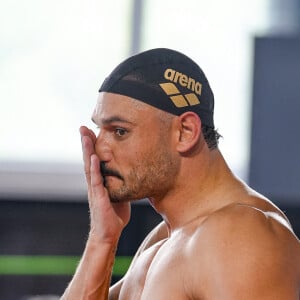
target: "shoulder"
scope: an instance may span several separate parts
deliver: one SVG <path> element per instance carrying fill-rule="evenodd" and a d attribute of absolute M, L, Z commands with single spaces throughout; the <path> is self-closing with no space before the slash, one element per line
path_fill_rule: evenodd
<path fill-rule="evenodd" d="M 288 222 L 280 214 L 273 211 L 265 211 L 253 206 L 241 204 L 233 204 L 225 207 L 215 212 L 208 217 L 199 228 L 199 232 L 194 232 L 199 239 L 195 238 L 196 243 L 195 246 L 211 247 L 211 253 L 218 255 L 221 259 L 223 255 L 228 259 L 230 254 L 239 255 L 241 259 L 247 259 L 251 256 L 257 258 L 264 257 L 264 261 L 275 259 L 285 255 L 294 249 L 299 251 L 299 242 L 293 232 Z"/>
<path fill-rule="evenodd" d="M 264 288 L 276 284 L 283 290 L 287 290 L 292 286 L 299 288 L 300 262 L 300 249 L 299 242 L 290 229 L 289 225 L 281 215 L 269 213 L 248 205 L 234 204 L 223 208 L 210 215 L 195 232 L 188 249 L 190 259 L 189 264 L 194 266 L 191 277 L 205 282 L 206 289 L 212 293 L 217 292 L 216 286 L 233 299 L 246 291 L 252 295 L 252 300 L 260 295 L 254 293 L 264 292 Z M 213 298 L 222 298 L 221 295 L 209 295 Z"/>
<path fill-rule="evenodd" d="M 289 238 L 292 240 L 297 240 L 297 239 L 287 219 L 279 210 L 277 212 L 274 208 L 268 209 L 271 207 L 262 207 L 239 203 L 235 203 L 230 205 L 225 206 L 209 215 L 200 227 L 202 231 L 210 234 L 214 233 L 214 237 L 221 238 L 225 236 L 228 238 L 244 237 L 247 241 L 252 238 L 258 240 L 263 237 L 267 237 L 279 243 L 283 237 Z"/>
<path fill-rule="evenodd" d="M 252 250 L 257 254 L 262 253 L 263 255 L 269 250 L 276 245 L 276 248 L 271 250 L 269 255 L 276 255 L 276 251 L 280 252 L 284 252 L 290 249 L 291 244 L 295 245 L 299 244 L 288 223 L 281 215 L 274 212 L 267 212 L 252 206 L 241 204 L 233 204 L 225 207 L 215 212 L 209 216 L 195 232 L 195 246 L 208 247 L 213 247 L 212 252 L 221 255 L 228 255 L 227 251 L 232 254 L 236 253 L 240 255 L 241 251 L 236 250 L 247 250 L 248 256 Z"/>
<path fill-rule="evenodd" d="M 150 231 L 140 246 L 136 254 L 137 256 L 144 251 L 149 248 L 153 245 L 169 237 L 169 231 L 167 225 L 164 221 L 162 221 L 155 227 Z"/>
<path fill-rule="evenodd" d="M 150 231 L 141 244 L 136 253 L 129 268 L 129 270 L 134 267 L 135 264 L 138 259 L 142 253 L 155 244 L 167 238 L 169 234 L 168 228 L 166 222 L 162 221 Z M 124 276 L 123 278 L 112 286 L 109 291 L 109 300 L 113 300 L 119 298 L 120 291 L 123 285 L 124 280 Z"/>

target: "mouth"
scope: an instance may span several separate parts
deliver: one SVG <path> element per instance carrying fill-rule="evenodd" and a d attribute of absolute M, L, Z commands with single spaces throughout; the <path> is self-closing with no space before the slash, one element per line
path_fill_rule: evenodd
<path fill-rule="evenodd" d="M 110 169 L 109 169 L 106 167 L 104 162 L 100 162 L 100 168 L 101 174 L 103 178 L 104 182 L 104 187 L 106 183 L 106 178 L 109 177 L 115 177 L 121 180 L 123 180 L 123 178 L 116 170 Z"/>

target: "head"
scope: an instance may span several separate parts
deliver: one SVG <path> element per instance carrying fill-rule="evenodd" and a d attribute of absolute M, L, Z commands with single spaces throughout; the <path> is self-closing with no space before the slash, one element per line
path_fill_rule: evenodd
<path fill-rule="evenodd" d="M 167 193 L 176 180 L 177 173 L 180 167 L 180 155 L 188 153 L 196 148 L 197 144 L 201 137 L 205 139 L 209 149 L 216 149 L 219 135 L 214 129 L 213 115 L 214 103 L 214 97 L 204 73 L 196 63 L 186 56 L 178 52 L 167 49 L 153 49 L 129 58 L 120 64 L 106 79 L 99 90 L 100 94 L 93 118 L 101 130 L 96 143 L 96 151 L 102 163 L 102 170 L 105 176 L 106 184 L 112 201 L 126 201 L 148 197 L 153 197 Z M 180 142 L 179 136 L 183 137 Z M 195 137 L 191 132 L 196 133 Z"/>

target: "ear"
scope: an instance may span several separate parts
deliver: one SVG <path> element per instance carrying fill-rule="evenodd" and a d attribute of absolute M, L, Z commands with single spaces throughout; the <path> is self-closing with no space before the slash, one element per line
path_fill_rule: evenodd
<path fill-rule="evenodd" d="M 199 141 L 201 136 L 201 121 L 198 115 L 193 112 L 187 112 L 185 113 L 184 113 L 178 117 L 179 127 L 179 132 L 177 144 L 177 151 L 180 153 L 185 153 L 192 150 Z"/>

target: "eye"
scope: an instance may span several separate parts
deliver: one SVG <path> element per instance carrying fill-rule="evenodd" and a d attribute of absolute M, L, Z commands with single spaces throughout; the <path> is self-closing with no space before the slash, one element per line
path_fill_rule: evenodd
<path fill-rule="evenodd" d="M 120 137 L 124 136 L 127 132 L 128 131 L 122 128 L 116 128 L 115 130 L 115 134 Z"/>

